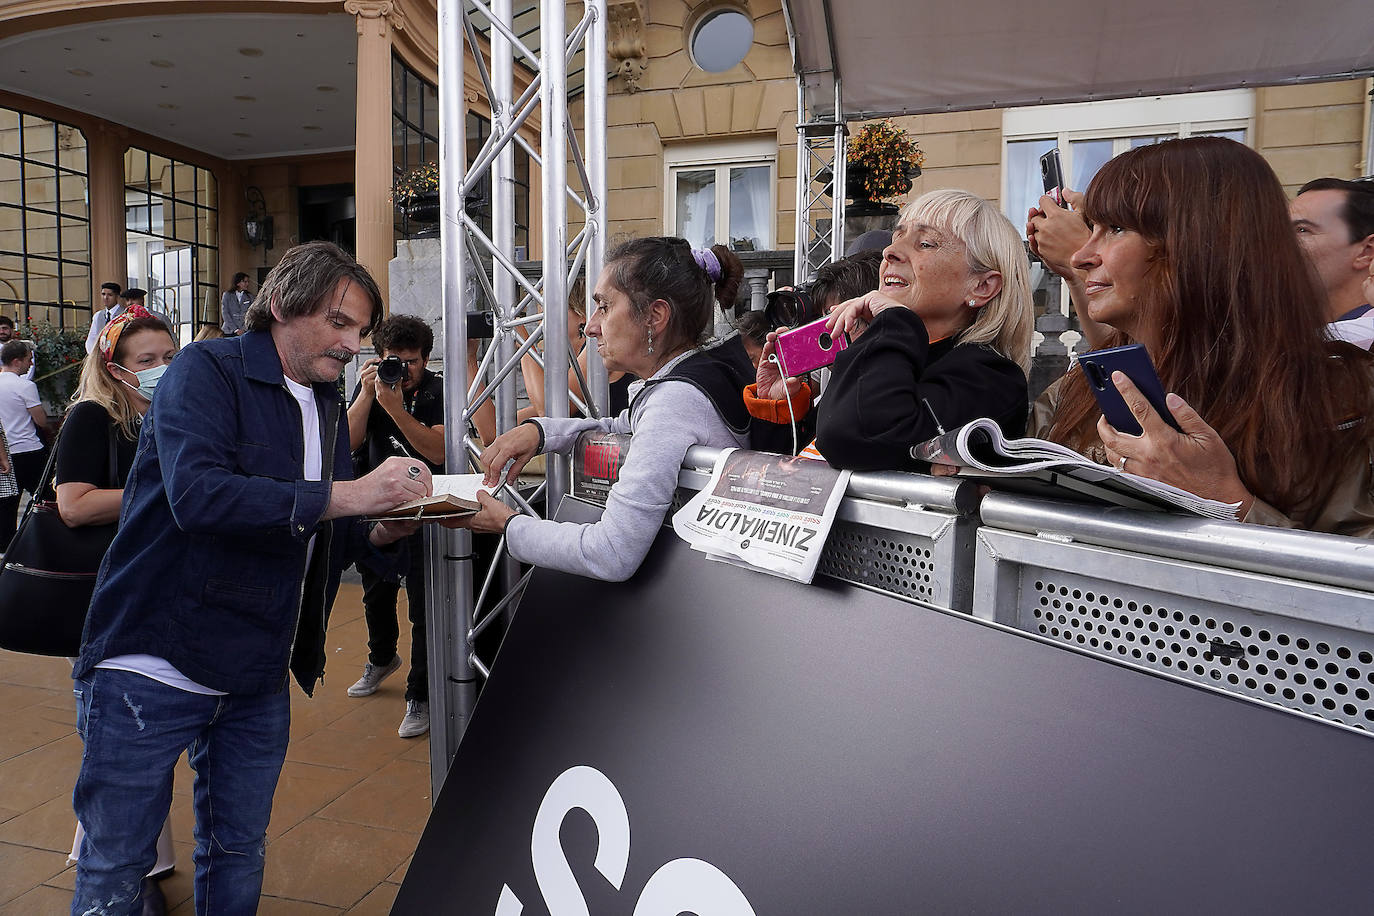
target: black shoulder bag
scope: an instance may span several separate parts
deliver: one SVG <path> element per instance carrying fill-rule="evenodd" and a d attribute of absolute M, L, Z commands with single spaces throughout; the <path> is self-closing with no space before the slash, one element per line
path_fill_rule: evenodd
<path fill-rule="evenodd" d="M 60 432 L 36 493 L 24 515 L 0 569 L 0 648 L 32 654 L 66 656 L 79 655 L 81 637 L 100 565 L 117 529 L 117 523 L 69 527 L 61 520 L 52 486 L 61 439 Z M 118 483 L 117 431 L 111 427 L 109 439 L 109 479 Z M 53 499 L 43 499 L 52 490 Z"/>

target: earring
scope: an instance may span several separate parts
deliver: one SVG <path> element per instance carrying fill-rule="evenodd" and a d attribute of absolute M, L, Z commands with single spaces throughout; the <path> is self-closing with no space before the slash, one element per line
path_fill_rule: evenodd
<path fill-rule="evenodd" d="M 968 303 L 970 308 L 977 308 L 977 299 L 970 299 Z"/>
<path fill-rule="evenodd" d="M 649 355 L 653 355 L 654 351 L 652 335 L 652 331 L 651 328 L 648 332 L 648 346 L 647 351 Z"/>

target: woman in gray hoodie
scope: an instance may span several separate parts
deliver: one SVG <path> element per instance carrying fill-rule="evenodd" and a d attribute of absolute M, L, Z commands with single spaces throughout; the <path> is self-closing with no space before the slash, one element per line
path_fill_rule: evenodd
<path fill-rule="evenodd" d="M 716 303 L 732 306 L 744 271 L 737 257 L 724 246 L 695 250 L 683 239 L 655 237 L 629 241 L 611 253 L 594 289 L 595 306 L 584 331 L 595 343 L 608 372 L 629 372 L 642 380 L 631 384 L 629 408 L 614 418 L 530 419 L 497 438 L 482 454 L 490 487 L 503 476 L 512 481 L 533 455 L 546 452 L 569 452 L 582 432 L 634 433 L 633 441 L 600 521 L 593 524 L 560 523 L 522 515 L 483 493 L 482 510 L 469 521 L 473 531 L 505 532 L 510 553 L 520 561 L 609 581 L 627 580 L 643 561 L 671 505 L 682 461 L 690 446 L 749 447 L 749 423 L 740 392 L 754 373 L 737 336 L 705 349 Z"/>

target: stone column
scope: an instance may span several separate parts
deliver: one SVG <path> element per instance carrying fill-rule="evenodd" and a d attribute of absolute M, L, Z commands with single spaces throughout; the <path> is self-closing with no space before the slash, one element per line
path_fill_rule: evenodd
<path fill-rule="evenodd" d="M 124 154 L 127 147 L 127 131 L 101 121 L 96 128 L 86 133 L 91 251 L 92 308 L 100 304 L 99 288 L 103 282 L 118 282 L 122 288 L 127 284 L 126 235 L 124 196 Z"/>
<path fill-rule="evenodd" d="M 397 6 L 392 0 L 346 0 L 345 10 L 356 16 L 358 40 L 356 63 L 357 80 L 355 154 L 356 238 L 357 259 L 370 270 L 384 296 L 388 289 L 388 265 L 394 253 L 394 216 L 389 194 L 392 182 L 391 31 L 403 26 Z"/>

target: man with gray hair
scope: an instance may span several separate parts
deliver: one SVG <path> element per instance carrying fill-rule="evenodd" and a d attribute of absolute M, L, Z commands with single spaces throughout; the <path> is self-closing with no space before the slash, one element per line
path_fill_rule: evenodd
<path fill-rule="evenodd" d="M 368 552 L 381 565 L 403 563 L 376 550 L 414 532 L 417 523 L 368 524 L 356 517 L 375 515 L 430 492 L 430 472 L 421 461 L 395 457 L 353 481 L 348 430 L 336 381 L 382 313 L 382 296 L 369 273 L 330 242 L 293 247 L 273 269 L 246 318 L 248 333 L 187 347 L 168 368 L 144 420 L 139 451 L 125 488 L 120 528 L 102 566 L 73 674 L 84 756 L 73 798 L 77 816 L 87 831 L 79 856 L 73 912 L 138 913 L 144 896 L 141 880 L 154 865 L 156 840 L 169 808 L 176 760 L 187 749 L 195 777 L 197 912 L 255 913 L 262 885 L 266 829 L 289 735 L 289 678 L 309 696 L 325 670 L 325 625 L 345 565 Z"/>

